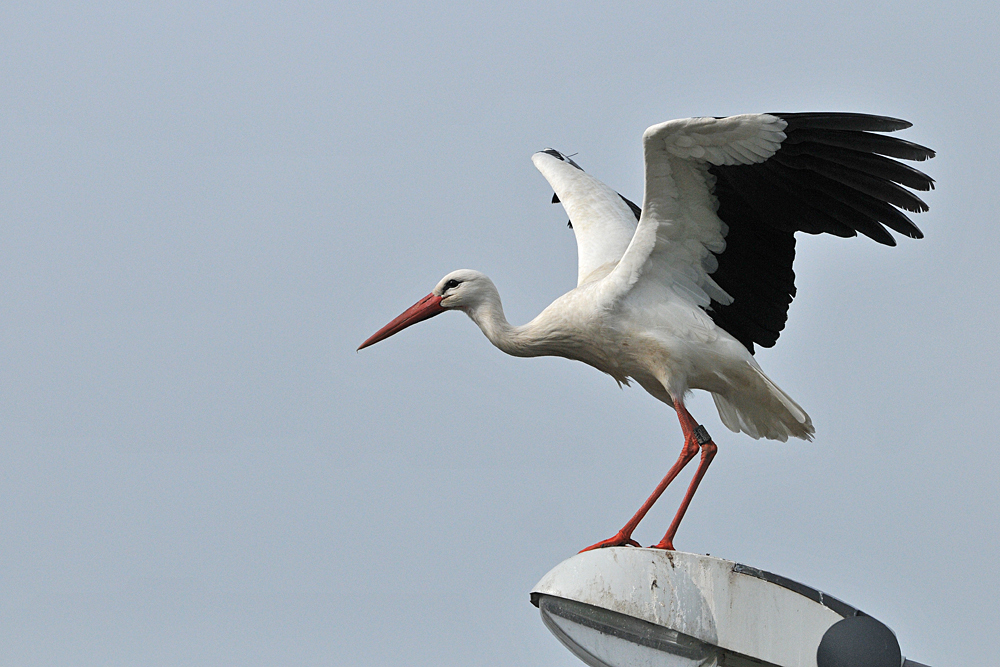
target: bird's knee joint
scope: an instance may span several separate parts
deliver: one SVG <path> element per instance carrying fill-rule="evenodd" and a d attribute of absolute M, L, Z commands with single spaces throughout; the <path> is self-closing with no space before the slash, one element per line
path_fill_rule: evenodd
<path fill-rule="evenodd" d="M 684 448 L 682 455 L 685 461 L 689 461 L 695 457 L 698 453 L 701 446 L 691 439 L 687 439 L 685 442 Z"/>

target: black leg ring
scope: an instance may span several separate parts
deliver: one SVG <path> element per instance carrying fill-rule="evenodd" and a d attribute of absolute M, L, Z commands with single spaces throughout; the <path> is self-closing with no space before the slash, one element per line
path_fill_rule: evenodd
<path fill-rule="evenodd" d="M 712 440 L 706 428 L 702 425 L 698 425 L 694 430 L 694 434 L 699 445 L 703 445 L 707 444 L 712 441 Z"/>

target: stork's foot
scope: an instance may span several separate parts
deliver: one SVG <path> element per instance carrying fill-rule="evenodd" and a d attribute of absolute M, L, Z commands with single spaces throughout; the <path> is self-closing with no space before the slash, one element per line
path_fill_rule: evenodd
<path fill-rule="evenodd" d="M 672 543 L 672 539 L 666 539 L 666 538 L 655 545 L 651 545 L 650 549 L 651 548 L 667 550 L 674 551 L 675 549 Z"/>
<path fill-rule="evenodd" d="M 614 537 L 607 539 L 585 548 L 580 553 L 600 548 L 618 546 L 633 546 L 638 547 L 642 546 L 623 532 L 619 531 Z"/>

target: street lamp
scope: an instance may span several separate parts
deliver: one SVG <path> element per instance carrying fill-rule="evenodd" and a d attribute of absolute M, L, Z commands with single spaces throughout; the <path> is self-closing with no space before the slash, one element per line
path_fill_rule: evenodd
<path fill-rule="evenodd" d="M 888 627 L 846 603 L 790 579 L 719 558 L 658 549 L 616 547 L 583 552 L 554 567 L 531 591 L 531 601 L 539 608 L 544 624 L 572 653 L 592 667 L 927 667 L 902 658 L 896 637 Z"/>

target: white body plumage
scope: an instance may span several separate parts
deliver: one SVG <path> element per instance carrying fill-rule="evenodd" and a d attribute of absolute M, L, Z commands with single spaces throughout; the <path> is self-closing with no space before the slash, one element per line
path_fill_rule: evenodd
<path fill-rule="evenodd" d="M 556 355 L 584 362 L 626 384 L 631 377 L 656 398 L 670 405 L 693 388 L 712 392 L 724 424 L 733 431 L 779 440 L 811 437 L 814 428 L 806 412 L 764 375 L 746 347 L 714 323 L 703 310 L 713 298 L 724 304 L 733 300 L 711 278 L 716 252 L 724 250 L 726 226 L 716 215 L 706 164 L 738 164 L 763 161 L 779 147 L 785 122 L 767 114 L 717 119 L 672 121 L 651 127 L 645 132 L 646 188 L 642 217 L 638 222 L 629 207 L 616 192 L 572 163 L 549 152 L 537 152 L 532 159 L 570 215 L 579 248 L 578 287 L 558 299 L 522 328 L 506 326 L 496 289 L 486 276 L 466 269 L 447 275 L 433 292 L 444 297 L 443 306 L 465 309 L 497 347 L 516 356 Z M 470 307 L 446 293 L 445 284 L 458 278 L 478 305 Z"/>

